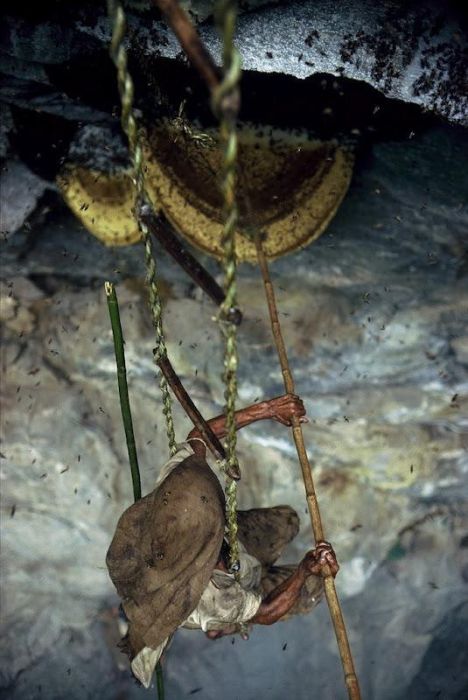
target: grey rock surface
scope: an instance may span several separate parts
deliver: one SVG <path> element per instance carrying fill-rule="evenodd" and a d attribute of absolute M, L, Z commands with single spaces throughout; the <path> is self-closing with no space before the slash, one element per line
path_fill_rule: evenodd
<path fill-rule="evenodd" d="M 0 172 L 0 231 L 2 235 L 15 233 L 23 225 L 28 216 L 34 212 L 39 200 L 49 185 L 45 182 L 20 161 L 13 160 L 4 162 Z"/>
<path fill-rule="evenodd" d="M 426 2 L 402 2 L 398 0 L 377 3 L 372 0 L 344 0 L 338 4 L 330 0 L 307 0 L 275 3 L 249 2 L 241 4 L 245 11 L 239 16 L 236 40 L 245 70 L 286 75 L 300 79 L 319 74 L 339 76 L 367 83 L 388 97 L 415 104 L 452 122 L 468 125 L 468 110 L 466 77 L 468 69 L 468 51 L 466 39 L 467 12 L 454 3 Z M 19 107 L 44 109 L 51 113 L 83 121 L 103 121 L 107 117 L 99 108 L 92 108 L 54 88 L 47 69 L 107 49 L 110 31 L 103 4 L 101 13 L 95 4 L 83 2 L 70 7 L 64 15 L 57 3 L 40 21 L 32 22 L 25 16 L 12 14 L 6 17 L 1 36 L 0 71 L 6 75 L 0 98 Z M 180 60 L 182 55 L 178 42 L 165 24 L 147 13 L 148 3 L 128 3 L 127 9 L 132 38 L 130 51 Z M 220 38 L 211 18 L 199 26 L 200 34 L 217 62 L 221 61 Z M 190 3 L 194 17 L 209 19 L 212 2 Z"/>
<path fill-rule="evenodd" d="M 9 149 L 9 143 L 8 134 L 13 127 L 13 121 L 10 108 L 4 103 L 0 103 L 0 158 L 3 159 L 7 156 Z"/>
<path fill-rule="evenodd" d="M 466 88 L 466 77 L 468 69 L 468 48 L 462 15 L 437 2 L 423 3 L 403 3 L 396 1 L 376 3 L 371 0 L 347 0 L 338 4 L 329 0 L 287 2 L 243 14 L 239 17 L 236 40 L 245 70 L 289 75 L 301 79 L 323 73 L 367 82 L 386 96 L 417 104 L 456 123 L 468 125 L 468 100 Z M 132 25 L 138 36 L 138 47 L 149 54 L 174 58 L 180 55 L 180 46 L 172 33 L 166 29 L 164 24 L 156 21 L 145 27 L 137 18 Z M 221 64 L 221 42 L 216 29 L 211 23 L 200 26 L 200 35 L 217 62 Z M 107 20 L 103 16 L 92 27 L 84 22 L 79 24 L 79 29 L 94 38 L 107 43 L 109 39 Z"/>
<path fill-rule="evenodd" d="M 466 170 L 467 134 L 458 128 L 438 127 L 409 139 L 376 145 L 371 159 L 357 171 L 350 192 L 329 229 L 313 246 L 272 264 L 283 326 L 299 393 L 304 398 L 310 421 L 304 432 L 314 468 L 327 536 L 334 542 L 342 567 L 337 581 L 363 691 L 367 700 L 461 698 L 468 683 L 466 663 L 460 650 L 467 647 L 466 604 L 468 589 L 468 420 L 468 324 Z M 118 652 L 117 599 L 104 566 L 105 553 L 120 513 L 131 502 L 131 487 L 119 411 L 112 344 L 102 283 L 109 278 L 118 282 L 131 395 L 144 488 L 148 492 L 168 452 L 152 356 L 153 338 L 143 290 L 142 249 L 105 249 L 59 207 L 42 226 L 15 234 L 3 243 L 2 362 L 6 375 L 2 387 L 2 616 L 0 697 L 18 700 L 29 698 L 148 698 L 129 678 L 125 660 Z M 322 604 L 311 616 L 255 630 L 249 641 L 207 641 L 201 632 L 178 632 L 165 662 L 167 698 L 248 698 L 317 697 L 338 700 L 346 696 L 326 606 Z M 221 347 L 210 304 L 162 252 L 159 258 L 169 353 L 193 398 L 207 417 L 222 410 Z M 244 474 L 239 493 L 242 507 L 290 503 L 301 515 L 302 531 L 285 558 L 296 562 L 311 542 L 299 469 L 287 429 L 264 422 L 239 434 L 239 454 Z M 240 404 L 282 393 L 281 376 L 271 342 L 260 280 L 255 267 L 241 266 L 239 288 L 246 319 L 240 330 Z M 176 432 L 182 440 L 191 426 L 176 408 Z"/>

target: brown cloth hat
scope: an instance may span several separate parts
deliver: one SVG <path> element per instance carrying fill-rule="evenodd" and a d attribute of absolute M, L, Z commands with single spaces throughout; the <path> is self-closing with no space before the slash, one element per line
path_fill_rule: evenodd
<path fill-rule="evenodd" d="M 127 509 L 120 518 L 106 558 L 110 576 L 122 600 L 124 609 L 129 621 L 129 654 L 133 657 L 145 646 L 156 648 L 179 627 L 196 607 L 203 591 L 207 586 L 219 556 L 225 528 L 224 495 L 218 479 L 204 460 L 195 456 L 190 456 L 177 465 L 156 489 Z"/>

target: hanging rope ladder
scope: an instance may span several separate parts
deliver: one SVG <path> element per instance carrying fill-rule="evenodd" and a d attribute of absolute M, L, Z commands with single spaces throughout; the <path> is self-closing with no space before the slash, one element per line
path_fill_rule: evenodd
<path fill-rule="evenodd" d="M 175 0 L 153 0 L 165 15 L 190 59 L 207 83 L 211 93 L 213 110 L 220 120 L 220 139 L 223 150 L 222 186 L 225 222 L 223 236 L 225 284 L 225 298 L 218 317 L 225 341 L 224 366 L 226 425 L 227 429 L 225 466 L 226 476 L 226 496 L 231 570 L 238 571 L 238 565 L 236 480 L 239 476 L 236 453 L 235 404 L 237 393 L 237 347 L 235 314 L 237 310 L 236 297 L 236 260 L 234 238 L 238 216 L 235 194 L 237 153 L 236 120 L 239 104 L 240 59 L 233 42 L 236 18 L 236 3 L 232 0 L 217 0 L 217 20 L 223 36 L 223 76 L 222 81 L 210 55 L 192 26 L 188 17 Z M 125 33 L 125 16 L 121 5 L 114 0 L 107 0 L 108 11 L 113 27 L 110 53 L 117 69 L 118 84 L 122 107 L 121 123 L 128 140 L 137 202 L 135 214 L 143 238 L 151 314 L 156 337 L 155 360 L 158 364 L 167 357 L 162 321 L 162 307 L 157 280 L 157 273 L 149 230 L 139 213 L 143 207 L 151 207 L 145 188 L 142 149 L 133 110 L 133 82 L 128 70 L 126 50 L 123 44 Z M 331 572 L 327 567 L 324 572 L 324 588 L 336 636 L 350 700 L 360 700 L 360 692 L 344 621 Z M 272 330 L 278 354 L 286 392 L 294 393 L 294 384 L 278 317 L 274 292 L 260 234 L 256 233 L 255 238 L 258 260 L 265 288 Z M 325 539 L 310 465 L 299 420 L 293 419 L 292 431 L 301 467 L 315 542 Z M 174 454 L 176 447 L 171 398 L 166 377 L 161 373 L 160 385 L 170 452 Z"/>
<path fill-rule="evenodd" d="M 239 551 L 237 537 L 237 481 L 240 477 L 236 448 L 235 404 L 237 395 L 237 328 L 239 313 L 236 303 L 236 262 L 234 238 L 238 216 L 235 195 L 237 140 L 235 124 L 239 99 L 240 59 L 233 45 L 233 37 L 236 17 L 235 4 L 231 2 L 220 2 L 219 22 L 224 38 L 224 79 L 213 94 L 213 107 L 220 120 L 220 140 L 223 151 L 223 168 L 222 189 L 224 200 L 225 227 L 223 236 L 225 280 L 224 284 L 225 296 L 218 318 L 225 343 L 224 361 L 225 407 L 227 433 L 225 446 L 226 455 L 216 455 L 225 472 L 226 512 L 227 530 L 230 555 L 230 569 L 237 577 L 239 569 Z M 157 279 L 157 270 L 150 231 L 140 212 L 152 209 L 145 185 L 145 181 L 142 145 L 133 109 L 134 86 L 127 62 L 127 54 L 124 44 L 126 28 L 125 12 L 117 0 L 107 0 L 107 6 L 112 28 L 112 35 L 109 52 L 117 70 L 117 80 L 122 109 L 121 116 L 121 125 L 127 137 L 132 167 L 132 177 L 136 194 L 135 214 L 145 247 L 146 282 L 148 287 L 149 301 L 156 341 L 154 360 L 159 366 L 168 360 L 162 318 L 162 305 Z M 172 401 L 165 374 L 161 371 L 160 384 L 170 454 L 174 455 L 177 449 L 172 411 Z"/>

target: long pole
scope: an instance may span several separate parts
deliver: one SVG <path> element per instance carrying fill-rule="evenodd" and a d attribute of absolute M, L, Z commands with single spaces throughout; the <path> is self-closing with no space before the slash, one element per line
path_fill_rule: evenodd
<path fill-rule="evenodd" d="M 360 700 L 361 696 L 344 620 L 336 590 L 333 576 L 328 566 L 323 569 L 325 594 L 333 624 L 342 663 L 343 667 L 345 680 L 350 700 Z M 257 233 L 256 240 L 257 257 L 263 280 L 268 307 L 272 331 L 282 372 L 285 392 L 295 394 L 295 386 L 279 321 L 274 290 L 269 272 L 269 268 L 260 237 Z M 324 539 L 324 534 L 319 507 L 314 484 L 313 476 L 304 441 L 302 427 L 298 418 L 293 416 L 292 425 L 292 432 L 301 468 L 313 533 L 316 543 Z"/>
<path fill-rule="evenodd" d="M 129 461 L 131 472 L 134 500 L 135 502 L 141 498 L 141 482 L 133 426 L 129 397 L 126 370 L 123 335 L 122 330 L 117 296 L 114 285 L 109 282 L 105 282 L 105 290 L 113 337 L 114 350 L 116 362 L 119 395 L 122 418 L 125 434 Z"/>
<path fill-rule="evenodd" d="M 105 290 L 113 337 L 114 349 L 116 361 L 120 405 L 125 434 L 132 479 L 134 502 L 138 501 L 141 497 L 141 481 L 133 428 L 133 423 L 129 398 L 127 379 L 123 336 L 117 295 L 113 284 L 105 281 Z M 165 700 L 163 672 L 160 660 L 156 666 L 156 675 L 158 695 L 158 700 Z"/>

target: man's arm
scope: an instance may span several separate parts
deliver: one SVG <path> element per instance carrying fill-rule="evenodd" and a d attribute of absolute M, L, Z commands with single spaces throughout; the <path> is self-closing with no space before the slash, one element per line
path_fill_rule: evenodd
<path fill-rule="evenodd" d="M 299 597 L 302 587 L 310 575 L 320 576 L 325 565 L 329 567 L 333 576 L 337 574 L 339 568 L 334 551 L 329 543 L 323 541 L 318 543 L 315 549 L 308 552 L 298 566 L 297 570 L 285 581 L 267 595 L 260 605 L 255 616 L 245 622 L 249 624 L 272 625 L 289 612 Z M 223 636 L 236 633 L 238 629 L 238 623 L 227 625 L 222 629 L 209 631 L 205 634 L 213 640 Z"/>
<path fill-rule="evenodd" d="M 326 542 L 319 542 L 314 550 L 309 551 L 299 565 L 296 571 L 285 581 L 272 591 L 262 602 L 255 616 L 248 622 L 256 624 L 270 625 L 275 623 L 289 611 L 298 599 L 303 586 L 310 575 L 320 576 L 325 565 L 329 566 L 333 576 L 337 574 L 339 568 L 334 551 L 330 544 Z"/>
<path fill-rule="evenodd" d="M 292 417 L 297 417 L 303 422 L 307 422 L 305 415 L 305 411 L 302 400 L 298 396 L 291 394 L 288 394 L 268 400 L 260 402 L 235 412 L 236 431 L 257 421 L 268 419 L 274 420 L 289 427 L 292 423 Z M 226 434 L 226 416 L 222 414 L 208 421 L 210 427 L 219 439 L 223 439 Z M 197 440 L 193 440 L 192 447 L 196 455 L 204 457 L 206 454 L 206 449 L 203 443 Z M 199 432 L 195 427 L 187 437 L 188 440 L 201 437 Z"/>

